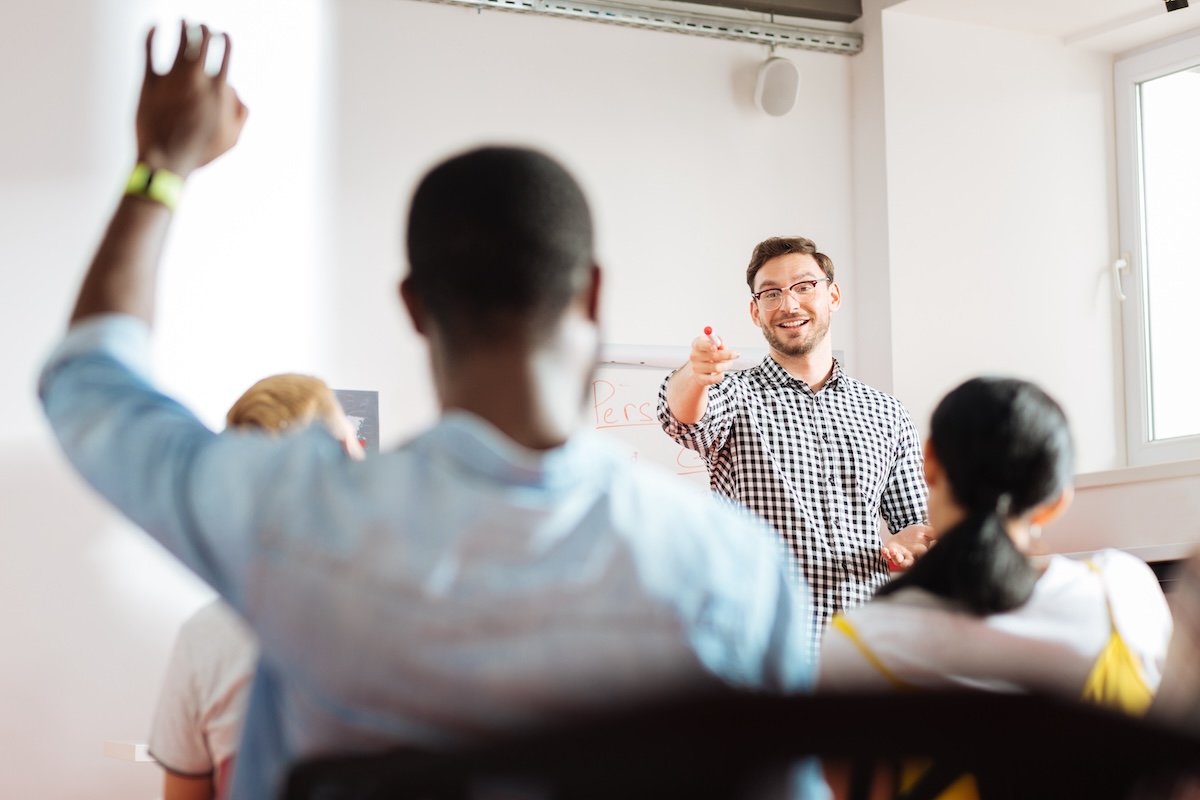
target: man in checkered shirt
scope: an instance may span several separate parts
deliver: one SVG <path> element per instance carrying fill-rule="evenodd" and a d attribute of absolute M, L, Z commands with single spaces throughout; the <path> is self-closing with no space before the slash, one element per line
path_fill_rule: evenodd
<path fill-rule="evenodd" d="M 658 412 L 665 431 L 682 445 L 699 452 L 708 464 L 712 489 L 764 517 L 778 531 L 792 556 L 793 569 L 806 578 L 813 595 L 814 622 L 810 632 L 815 647 L 832 613 L 864 603 L 889 578 L 889 563 L 905 568 L 927 550 L 934 534 L 927 524 L 927 498 L 920 441 L 907 409 L 895 398 L 847 376 L 833 357 L 828 326 L 841 301 L 832 261 L 807 238 L 771 238 L 756 246 L 746 275 L 751 290 L 750 315 L 769 343 L 769 356 L 751 369 L 728 371 L 738 354 L 702 335 L 693 341 L 690 361 L 667 378 L 660 389 Z M 878 534 L 880 513 L 893 533 L 885 545 Z"/>

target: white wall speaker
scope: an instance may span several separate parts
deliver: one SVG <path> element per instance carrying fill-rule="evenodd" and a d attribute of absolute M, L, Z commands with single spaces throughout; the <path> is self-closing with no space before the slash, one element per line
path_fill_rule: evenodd
<path fill-rule="evenodd" d="M 796 102 L 800 79 L 799 71 L 793 63 L 785 58 L 773 56 L 762 63 L 759 68 L 755 94 L 755 103 L 762 111 L 772 116 L 784 116 L 792 110 Z"/>

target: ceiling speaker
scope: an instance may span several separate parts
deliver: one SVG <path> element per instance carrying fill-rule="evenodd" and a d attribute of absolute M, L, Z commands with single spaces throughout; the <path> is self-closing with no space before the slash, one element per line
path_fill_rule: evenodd
<path fill-rule="evenodd" d="M 760 65 L 755 93 L 755 104 L 770 116 L 783 116 L 790 112 L 795 105 L 800 81 L 800 75 L 795 65 L 785 58 L 772 56 Z"/>

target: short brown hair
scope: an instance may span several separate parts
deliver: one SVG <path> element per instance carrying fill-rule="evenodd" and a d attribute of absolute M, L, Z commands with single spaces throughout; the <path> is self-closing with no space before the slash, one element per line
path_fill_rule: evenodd
<path fill-rule="evenodd" d="M 279 374 L 262 379 L 249 388 L 233 405 L 227 414 L 226 420 L 229 427 L 249 428 L 272 432 L 278 432 L 293 427 L 303 427 L 318 419 L 325 419 L 342 412 L 336 397 L 327 384 L 315 377 L 299 374 Z"/>
<path fill-rule="evenodd" d="M 458 155 L 432 169 L 422 179 L 412 199 L 407 228 L 407 245 L 410 270 L 407 280 L 451 349 L 487 347 L 499 337 L 538 339 L 555 324 L 590 278 L 594 259 L 592 217 L 581 187 L 564 167 L 543 153 L 519 148 L 489 147 Z"/>
<path fill-rule="evenodd" d="M 765 263 L 776 257 L 792 253 L 811 254 L 830 281 L 834 281 L 834 266 L 832 260 L 826 255 L 818 251 L 814 241 L 801 237 L 773 237 L 759 243 L 754 249 L 746 274 L 747 284 L 753 292 L 756 274 Z"/>

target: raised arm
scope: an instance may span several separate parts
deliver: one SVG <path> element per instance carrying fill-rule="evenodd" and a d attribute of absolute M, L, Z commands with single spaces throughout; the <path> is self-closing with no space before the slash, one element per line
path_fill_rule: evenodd
<path fill-rule="evenodd" d="M 186 176 L 234 146 L 247 112 L 226 82 L 229 60 L 228 40 L 220 70 L 206 75 L 203 65 L 213 35 L 201 26 L 189 47 L 185 24 L 172 69 L 160 76 L 149 65 L 154 31 L 146 38 L 146 70 L 137 113 L 138 165 L 84 280 L 67 335 L 47 360 L 39 380 L 39 391 L 48 420 L 68 459 L 92 486 L 239 608 L 244 608 L 243 573 L 248 567 L 254 539 L 233 511 L 256 503 L 278 466 L 250 464 L 256 457 L 271 461 L 279 448 L 252 439 L 225 444 L 220 457 L 211 455 L 219 438 L 183 406 L 155 389 L 152 381 L 148 326 L 153 316 L 156 273 L 174 202 Z"/>
<path fill-rule="evenodd" d="M 152 67 L 151 54 L 155 31 L 152 27 L 146 39 L 146 69 L 136 117 L 138 166 L 104 236 L 83 283 L 71 319 L 72 325 L 96 314 L 121 313 L 135 316 L 152 325 L 158 265 L 178 190 L 191 172 L 219 157 L 236 143 L 248 112 L 227 80 L 231 51 L 228 35 L 218 34 L 224 41 L 223 59 L 217 74 L 207 74 L 204 65 L 213 35 L 206 26 L 200 26 L 198 42 L 189 47 L 187 23 L 183 21 L 180 32 L 180 43 L 173 65 L 167 73 L 159 76 Z"/>

